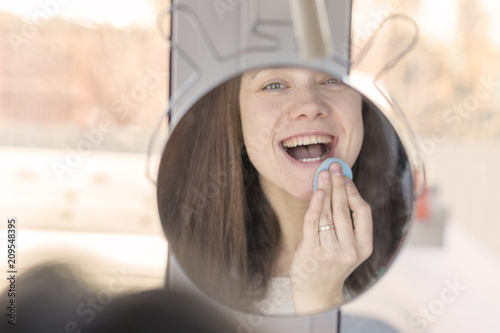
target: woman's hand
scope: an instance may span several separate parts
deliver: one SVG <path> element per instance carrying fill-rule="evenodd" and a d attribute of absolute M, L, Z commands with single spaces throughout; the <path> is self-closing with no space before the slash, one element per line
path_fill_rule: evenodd
<path fill-rule="evenodd" d="M 362 198 L 353 182 L 348 178 L 343 176 L 341 166 L 337 163 L 333 163 L 328 170 L 322 171 L 319 176 L 318 188 L 313 195 L 309 208 L 306 213 L 303 229 L 303 239 L 296 250 L 291 267 L 290 274 L 294 303 L 297 315 L 304 315 L 316 313 L 340 305 L 344 302 L 343 291 L 344 281 L 359 265 L 371 255 L 373 246 L 371 208 Z"/>

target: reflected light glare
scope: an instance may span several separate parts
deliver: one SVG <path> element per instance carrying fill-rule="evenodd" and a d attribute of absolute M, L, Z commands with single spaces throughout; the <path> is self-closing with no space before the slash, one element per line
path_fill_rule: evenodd
<path fill-rule="evenodd" d="M 453 0 L 442 0 L 438 1 L 428 0 L 422 0 L 420 9 L 418 14 L 415 15 L 419 27 L 425 35 L 428 38 L 438 43 L 453 43 L 456 39 L 456 33 L 458 14 L 458 10 L 457 3 Z"/>
<path fill-rule="evenodd" d="M 481 6 L 483 10 L 489 17 L 489 24 L 488 37 L 490 41 L 494 47 L 500 50 L 500 20 L 497 18 L 500 17 L 500 2 L 497 0 L 481 0 Z"/>
<path fill-rule="evenodd" d="M 167 247 L 165 239 L 160 236 L 128 235 L 84 233 L 36 231 L 20 230 L 19 235 L 20 240 L 19 245 L 22 252 L 37 250 L 42 251 L 48 248 L 54 248 L 63 249 L 64 253 L 80 250 L 97 255 L 100 257 L 133 265 L 158 267 L 162 267 L 166 264 Z"/>

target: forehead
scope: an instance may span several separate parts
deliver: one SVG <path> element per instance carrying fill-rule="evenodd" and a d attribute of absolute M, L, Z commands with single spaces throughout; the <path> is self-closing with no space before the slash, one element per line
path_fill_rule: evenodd
<path fill-rule="evenodd" d="M 260 68 L 248 71 L 243 74 L 243 79 L 251 80 L 259 78 L 261 76 L 268 74 L 281 74 L 303 76 L 323 76 L 328 75 L 328 73 L 311 69 L 299 67 L 263 67 L 265 68 Z"/>

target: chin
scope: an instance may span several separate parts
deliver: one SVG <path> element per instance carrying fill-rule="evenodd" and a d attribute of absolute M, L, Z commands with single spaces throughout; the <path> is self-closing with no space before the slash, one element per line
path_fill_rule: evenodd
<path fill-rule="evenodd" d="M 306 186 L 298 188 L 290 189 L 288 192 L 290 195 L 300 200 L 306 201 L 310 201 L 312 199 L 313 193 L 313 187 L 311 183 L 311 186 Z"/>

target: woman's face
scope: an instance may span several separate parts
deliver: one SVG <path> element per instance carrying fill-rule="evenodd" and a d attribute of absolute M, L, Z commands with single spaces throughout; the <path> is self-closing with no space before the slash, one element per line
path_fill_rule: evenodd
<path fill-rule="evenodd" d="M 363 140 L 362 99 L 359 93 L 325 73 L 307 69 L 291 67 L 268 68 L 246 72 L 242 77 L 240 93 L 240 105 L 243 135 L 245 144 L 250 160 L 259 173 L 261 182 L 265 181 L 299 199 L 310 200 L 313 192 L 314 175 L 323 160 L 330 157 L 340 158 L 352 167 L 359 154 Z"/>

